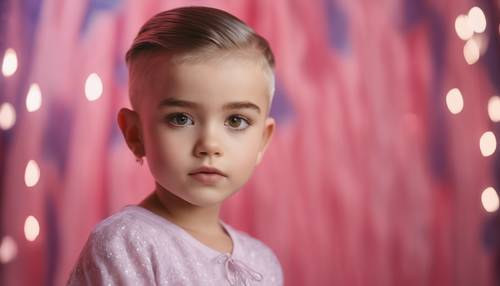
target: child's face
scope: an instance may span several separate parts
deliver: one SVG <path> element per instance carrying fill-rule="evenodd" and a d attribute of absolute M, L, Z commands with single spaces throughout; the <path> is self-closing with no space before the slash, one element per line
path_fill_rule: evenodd
<path fill-rule="evenodd" d="M 186 63 L 173 65 L 167 59 L 154 64 L 154 72 L 143 84 L 143 99 L 138 109 L 141 125 L 144 148 L 148 164 L 156 182 L 165 189 L 188 203 L 199 206 L 212 206 L 218 204 L 242 187 L 249 178 L 254 168 L 258 164 L 274 130 L 274 119 L 267 117 L 269 105 L 269 81 L 260 65 L 248 59 L 233 57 L 199 63 Z M 209 167 L 217 169 L 225 175 L 208 174 L 200 167 Z"/>

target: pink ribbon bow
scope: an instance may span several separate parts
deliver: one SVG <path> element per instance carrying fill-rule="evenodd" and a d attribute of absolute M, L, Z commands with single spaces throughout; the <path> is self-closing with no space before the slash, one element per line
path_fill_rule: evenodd
<path fill-rule="evenodd" d="M 226 273 L 226 278 L 231 286 L 250 286 L 251 280 L 256 281 L 261 281 L 264 277 L 258 272 L 253 270 L 241 261 L 232 258 L 230 254 L 223 254 L 216 258 L 217 263 L 224 264 Z"/>

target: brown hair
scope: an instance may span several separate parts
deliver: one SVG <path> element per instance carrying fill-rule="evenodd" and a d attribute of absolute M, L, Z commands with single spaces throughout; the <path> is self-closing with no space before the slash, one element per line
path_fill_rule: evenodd
<path fill-rule="evenodd" d="M 270 72 L 271 90 L 271 99 L 274 92 L 274 73 L 275 61 L 273 53 L 267 41 L 255 32 L 251 28 L 238 18 L 224 11 L 214 8 L 194 6 L 190 7 L 182 7 L 162 12 L 149 19 L 141 28 L 132 45 L 126 54 L 126 60 L 129 70 L 133 69 L 132 64 L 142 56 L 157 52 L 165 53 L 172 57 L 176 62 L 195 61 L 201 61 L 206 59 L 215 52 L 252 51 L 257 53 L 264 64 Z M 131 87 L 130 97 L 133 105 L 133 92 Z M 131 79 L 131 85 L 135 79 Z"/>
<path fill-rule="evenodd" d="M 229 50 L 254 48 L 262 53 L 271 68 L 274 68 L 274 57 L 268 43 L 264 38 L 257 34 L 243 22 L 234 16 L 224 11 L 218 9 L 207 7 L 182 7 L 159 13 L 146 22 L 140 30 L 126 56 L 127 63 L 131 62 L 144 51 L 149 50 L 163 50 L 167 52 L 181 54 L 200 51 L 209 48 L 216 48 L 220 50 Z"/>

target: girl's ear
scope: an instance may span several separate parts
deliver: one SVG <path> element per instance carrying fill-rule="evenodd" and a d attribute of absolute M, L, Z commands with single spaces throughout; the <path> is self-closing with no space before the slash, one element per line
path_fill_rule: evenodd
<path fill-rule="evenodd" d="M 256 164 L 260 163 L 265 152 L 269 144 L 274 133 L 275 127 L 276 124 L 274 119 L 270 117 L 269 117 L 267 118 L 266 118 L 261 144 L 260 149 L 257 155 L 257 160 Z"/>
<path fill-rule="evenodd" d="M 145 154 L 144 141 L 143 143 L 142 131 L 139 116 L 135 111 L 126 108 L 122 108 L 119 112 L 117 118 L 118 124 L 125 140 L 129 148 L 134 154 L 138 158 L 142 158 Z"/>

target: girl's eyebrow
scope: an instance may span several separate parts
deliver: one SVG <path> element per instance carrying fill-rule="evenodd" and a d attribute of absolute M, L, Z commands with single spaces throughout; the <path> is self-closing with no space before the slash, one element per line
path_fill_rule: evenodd
<path fill-rule="evenodd" d="M 158 107 L 160 108 L 165 107 L 182 107 L 195 108 L 199 106 L 197 103 L 174 98 L 166 98 L 160 102 Z"/>
<path fill-rule="evenodd" d="M 158 108 L 167 107 L 178 107 L 195 108 L 199 107 L 199 104 L 195 102 L 189 101 L 173 98 L 168 98 L 161 101 Z M 252 109 L 256 111 L 256 112 L 260 114 L 261 110 L 258 105 L 248 101 L 243 101 L 241 102 L 232 102 L 224 104 L 222 108 L 223 110 L 246 109 Z"/>
<path fill-rule="evenodd" d="M 253 103 L 248 101 L 243 101 L 245 102 L 234 102 L 228 103 L 223 106 L 223 110 L 245 109 L 252 109 L 256 111 L 256 112 L 260 114 L 261 112 L 259 106 Z"/>

